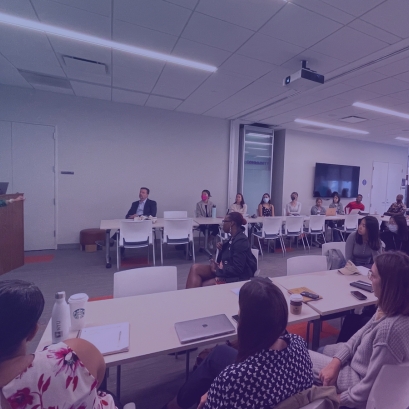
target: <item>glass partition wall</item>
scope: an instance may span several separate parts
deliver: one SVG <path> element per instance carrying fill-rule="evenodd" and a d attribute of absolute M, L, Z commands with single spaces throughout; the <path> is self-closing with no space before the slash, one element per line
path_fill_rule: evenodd
<path fill-rule="evenodd" d="M 261 200 L 264 193 L 268 193 L 271 197 L 272 174 L 273 142 L 274 138 L 272 129 L 243 125 L 240 130 L 239 170 L 238 185 L 238 192 L 242 192 L 248 208 L 248 214 L 252 215 L 257 213 L 257 208 Z"/>

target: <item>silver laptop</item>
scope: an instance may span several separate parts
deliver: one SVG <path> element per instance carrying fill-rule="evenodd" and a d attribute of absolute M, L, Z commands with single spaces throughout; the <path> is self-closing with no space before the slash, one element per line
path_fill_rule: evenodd
<path fill-rule="evenodd" d="M 8 188 L 9 182 L 0 182 L 0 195 L 2 195 L 6 194 Z"/>
<path fill-rule="evenodd" d="M 235 332 L 235 328 L 225 314 L 218 315 L 207 317 L 186 321 L 175 323 L 175 329 L 180 341 L 182 344 L 190 342 L 214 337 Z"/>

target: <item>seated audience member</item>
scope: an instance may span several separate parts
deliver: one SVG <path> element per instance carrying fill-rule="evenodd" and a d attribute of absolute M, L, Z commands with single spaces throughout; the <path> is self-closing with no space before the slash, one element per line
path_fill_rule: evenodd
<path fill-rule="evenodd" d="M 240 213 L 232 212 L 225 216 L 223 222 L 223 231 L 230 234 L 231 238 L 223 244 L 219 243 L 216 245 L 220 251 L 217 262 L 211 261 L 210 265 L 200 264 L 194 264 L 191 268 L 187 279 L 186 288 L 190 288 L 248 280 L 249 278 L 253 276 L 257 268 L 257 262 L 250 248 L 250 244 L 243 227 L 247 222 Z"/>
<path fill-rule="evenodd" d="M 405 214 L 406 210 L 407 210 L 406 206 L 403 202 L 403 196 L 402 194 L 398 194 L 396 197 L 396 202 L 391 204 L 391 205 L 385 214 L 388 215 L 403 214 L 401 215 Z"/>
<path fill-rule="evenodd" d="M 112 396 L 98 391 L 98 386 L 104 378 L 105 370 L 105 363 L 101 354 L 94 345 L 84 340 L 77 338 L 50 345 L 42 351 L 31 354 L 27 354 L 27 345 L 35 336 L 39 327 L 38 322 L 44 307 L 44 297 L 36 285 L 20 280 L 6 280 L 0 282 L 0 406 L 4 409 L 63 408 L 97 409 L 102 408 L 112 409 L 116 407 Z"/>
<path fill-rule="evenodd" d="M 0 207 L 4 207 L 14 202 L 21 201 L 25 200 L 24 196 L 18 196 L 17 198 L 13 199 L 13 198 L 2 200 L 0 200 Z"/>
<path fill-rule="evenodd" d="M 408 228 L 405 216 L 401 214 L 396 214 L 391 216 L 389 221 L 387 225 L 388 229 L 382 232 L 380 236 L 381 240 L 385 243 L 385 251 L 402 251 L 409 255 L 409 239 Z"/>
<path fill-rule="evenodd" d="M 269 217 L 274 216 L 274 207 L 271 203 L 271 199 L 269 194 L 265 193 L 262 198 L 260 203 L 258 206 L 258 216 L 261 217 Z"/>
<path fill-rule="evenodd" d="M 214 205 L 209 199 L 211 195 L 209 190 L 203 190 L 201 196 L 201 201 L 197 203 L 196 208 L 196 217 L 212 217 L 212 209 Z M 218 225 L 200 225 L 199 229 L 204 235 L 207 228 L 210 234 L 209 236 L 208 245 L 209 249 L 213 249 L 213 241 L 215 240 L 215 236 L 219 233 L 219 229 Z"/>
<path fill-rule="evenodd" d="M 247 204 L 245 204 L 244 198 L 242 194 L 241 193 L 237 193 L 235 203 L 232 204 L 229 209 L 229 212 L 237 212 L 243 215 L 246 215 L 247 213 Z"/>
<path fill-rule="evenodd" d="M 335 192 L 332 195 L 333 200 L 331 204 L 330 203 L 329 208 L 335 208 L 336 210 L 336 214 L 339 215 L 344 215 L 344 209 L 342 204 L 340 201 L 339 193 Z M 343 240 L 339 231 L 334 229 L 334 227 L 342 227 L 344 223 L 344 220 L 340 220 L 338 221 L 329 221 L 328 224 L 333 230 L 333 237 L 334 241 L 338 241 L 339 242 Z"/>
<path fill-rule="evenodd" d="M 268 279 L 257 277 L 246 283 L 241 287 L 239 295 L 239 318 L 237 334 L 238 338 L 238 350 L 229 345 L 217 345 L 196 369 L 179 391 L 177 396 L 162 409 L 188 409 L 202 397 L 199 408 L 211 409 L 232 408 L 272 408 L 289 397 L 311 387 L 313 379 L 311 361 L 303 339 L 297 335 L 289 334 L 286 331 L 288 316 L 287 302 L 281 290 Z"/>
<path fill-rule="evenodd" d="M 130 209 L 127 214 L 125 218 L 128 219 L 133 219 L 139 216 L 149 216 L 156 217 L 157 211 L 157 205 L 156 201 L 151 200 L 148 198 L 150 191 L 147 187 L 141 187 L 139 194 L 139 201 L 133 202 Z"/>
<path fill-rule="evenodd" d="M 300 215 L 301 213 L 301 204 L 302 203 L 298 202 L 298 194 L 297 192 L 293 192 L 292 194 L 291 192 L 291 202 L 289 202 L 286 206 L 286 214 L 287 216 L 294 215 Z"/>
<path fill-rule="evenodd" d="M 358 230 L 350 234 L 346 240 L 345 255 L 346 261 L 351 260 L 355 265 L 360 266 L 371 264 L 376 256 L 381 253 L 381 243 L 379 237 L 379 227 L 378 220 L 372 216 L 367 216 L 362 218 L 358 226 Z"/>
<path fill-rule="evenodd" d="M 320 198 L 316 198 L 316 205 L 311 207 L 311 215 L 324 215 L 326 214 L 326 210 L 322 205 L 322 199 Z"/>
<path fill-rule="evenodd" d="M 338 392 L 341 406 L 353 408 L 365 408 L 367 400 L 373 384 L 383 365 L 388 364 L 398 364 L 409 360 L 409 258 L 406 254 L 399 252 L 387 252 L 377 257 L 368 275 L 371 280 L 375 295 L 378 299 L 378 308 L 375 314 L 348 342 L 325 346 L 322 354 L 310 351 L 313 366 L 314 380 L 325 385 L 335 385 Z"/>
<path fill-rule="evenodd" d="M 352 211 L 351 210 L 359 209 L 357 210 L 363 211 L 365 210 L 365 206 L 362 204 L 362 200 L 363 196 L 360 194 L 358 194 L 355 201 L 349 203 L 345 206 L 345 210 L 346 214 L 348 214 Z"/>

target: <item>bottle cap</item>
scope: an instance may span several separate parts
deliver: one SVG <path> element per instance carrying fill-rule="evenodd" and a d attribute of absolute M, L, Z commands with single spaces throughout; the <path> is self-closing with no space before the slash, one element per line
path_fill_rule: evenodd
<path fill-rule="evenodd" d="M 290 301 L 297 302 L 302 302 L 303 300 L 303 298 L 301 294 L 291 294 L 290 299 Z"/>
<path fill-rule="evenodd" d="M 65 298 L 65 291 L 61 291 L 63 292 L 57 292 L 55 295 L 55 299 L 61 299 Z"/>

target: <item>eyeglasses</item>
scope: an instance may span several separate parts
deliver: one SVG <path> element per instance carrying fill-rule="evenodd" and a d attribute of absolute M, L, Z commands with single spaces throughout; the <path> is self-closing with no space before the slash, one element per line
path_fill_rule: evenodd
<path fill-rule="evenodd" d="M 370 280 L 374 279 L 373 278 L 373 274 L 372 270 L 368 270 L 368 274 L 367 275 Z"/>

